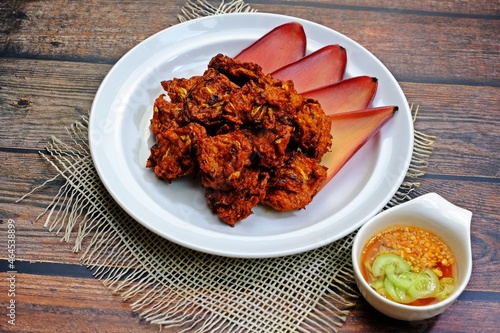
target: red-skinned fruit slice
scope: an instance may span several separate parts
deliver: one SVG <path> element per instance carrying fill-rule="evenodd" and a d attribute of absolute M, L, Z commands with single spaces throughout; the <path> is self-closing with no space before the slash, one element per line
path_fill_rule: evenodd
<path fill-rule="evenodd" d="M 378 132 L 385 123 L 390 120 L 398 109 L 396 106 L 385 106 L 331 115 L 332 122 L 331 133 L 333 137 L 331 151 L 324 155 L 322 162 L 328 169 L 326 183 L 332 179 L 338 172 L 363 145 Z"/>
<path fill-rule="evenodd" d="M 261 66 L 264 73 L 268 74 L 280 68 L 298 60 L 304 57 L 306 48 L 306 37 L 304 29 L 302 25 L 296 22 L 289 22 L 275 28 L 263 36 L 239 53 L 235 58 L 240 61 L 257 63 Z"/>
<path fill-rule="evenodd" d="M 345 71 L 347 59 L 346 50 L 338 44 L 333 45 L 328 45 L 306 56 L 295 62 L 289 64 L 271 73 L 274 79 L 283 80 L 293 80 L 295 89 L 299 93 L 325 86 L 341 81 Z"/>
<path fill-rule="evenodd" d="M 306 92 L 302 93 L 302 97 L 318 100 L 322 107 L 325 113 L 329 115 L 364 109 L 367 108 L 373 99 L 377 90 L 378 82 L 376 78 L 368 76 L 360 76 L 344 80 L 337 83 Z"/>

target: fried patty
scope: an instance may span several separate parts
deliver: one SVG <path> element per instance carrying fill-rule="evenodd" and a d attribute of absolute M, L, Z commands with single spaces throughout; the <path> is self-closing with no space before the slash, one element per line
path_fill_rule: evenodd
<path fill-rule="evenodd" d="M 151 129 L 156 136 L 156 142 L 153 146 L 146 166 L 154 169 L 156 176 L 168 182 L 189 175 L 200 177 L 209 208 L 224 222 L 232 226 L 252 214 L 252 208 L 261 203 L 280 211 L 301 209 L 308 205 L 326 180 L 326 168 L 320 165 L 321 158 L 330 148 L 332 138 L 330 134 L 331 121 L 316 101 L 305 99 L 294 90 L 293 82 L 275 80 L 269 75 L 265 75 L 257 64 L 241 62 L 220 54 L 211 59 L 203 75 L 189 78 L 178 78 L 160 82 L 165 92 L 155 100 Z"/>

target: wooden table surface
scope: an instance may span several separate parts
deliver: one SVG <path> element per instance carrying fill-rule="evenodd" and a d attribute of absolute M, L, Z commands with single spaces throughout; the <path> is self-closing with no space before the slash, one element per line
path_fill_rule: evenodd
<path fill-rule="evenodd" d="M 141 320 L 118 295 L 114 295 L 79 264 L 79 255 L 71 252 L 71 244 L 60 243 L 60 237 L 49 232 L 36 218 L 56 194 L 61 182 L 50 184 L 19 203 L 14 201 L 55 174 L 52 168 L 40 155 L 52 135 L 62 134 L 65 127 L 87 113 L 100 83 L 116 61 L 130 49 L 149 36 L 178 22 L 177 16 L 185 0 L 97 0 L 87 1 L 65 0 L 0 0 L 0 302 L 0 332 L 157 332 L 158 328 Z M 426 175 L 420 179 L 419 193 L 437 192 L 450 201 L 473 212 L 472 228 L 473 273 L 466 290 L 448 311 L 433 319 L 414 323 L 396 321 L 381 315 L 360 298 L 340 332 L 498 332 L 500 325 L 500 227 L 499 191 L 500 99 L 500 1 L 422 0 L 343 0 L 261 1 L 246 2 L 259 11 L 290 15 L 317 22 L 346 35 L 366 47 L 386 65 L 400 83 L 409 101 L 421 106 L 416 129 L 437 137 Z M 8 277 L 8 227 L 15 222 L 16 238 L 15 326 L 8 323 L 9 288 Z"/>

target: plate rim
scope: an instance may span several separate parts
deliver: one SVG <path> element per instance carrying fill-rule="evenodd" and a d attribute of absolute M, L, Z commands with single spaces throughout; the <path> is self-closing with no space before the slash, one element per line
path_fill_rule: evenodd
<path fill-rule="evenodd" d="M 370 218 L 374 216 L 377 212 L 372 212 L 366 216 L 363 220 L 353 224 L 349 227 L 345 228 L 344 231 L 323 239 L 322 241 L 304 246 L 292 248 L 287 248 L 265 253 L 256 251 L 252 252 L 230 251 L 218 248 L 212 248 L 198 244 L 194 244 L 188 240 L 175 238 L 153 227 L 145 221 L 126 205 L 123 201 L 123 197 L 117 194 L 113 187 L 106 179 L 107 176 L 101 166 L 98 153 L 93 143 L 95 136 L 92 135 L 95 128 L 95 120 L 97 117 L 95 110 L 100 97 L 106 87 L 107 82 L 112 78 L 113 74 L 121 64 L 130 54 L 149 41 L 157 37 L 172 31 L 180 26 L 186 26 L 206 20 L 214 19 L 224 20 L 225 17 L 233 16 L 247 16 L 273 18 L 298 22 L 306 26 L 314 26 L 338 34 L 342 36 L 364 51 L 381 65 L 383 69 L 390 75 L 404 100 L 407 104 L 406 98 L 399 84 L 392 74 L 382 62 L 363 46 L 350 38 L 332 29 L 318 23 L 295 17 L 286 15 L 267 13 L 229 13 L 220 15 L 203 17 L 183 22 L 160 31 L 150 36 L 126 52 L 123 57 L 118 60 L 109 71 L 101 83 L 94 98 L 89 118 L 89 145 L 93 163 L 101 181 L 104 185 L 107 191 L 121 208 L 142 225 L 160 236 L 188 248 L 211 254 L 231 257 L 246 258 L 263 258 L 283 256 L 301 253 L 310 250 L 329 244 L 349 234 L 361 226 Z M 413 134 L 413 124 L 411 121 L 410 126 L 411 133 L 410 144 L 404 158 L 403 165 L 404 172 L 400 173 L 392 188 L 389 200 L 393 197 L 404 179 L 411 161 L 414 141 Z M 387 202 L 378 204 L 377 209 L 379 211 L 384 207 Z M 405 105 L 400 107 L 409 107 Z"/>

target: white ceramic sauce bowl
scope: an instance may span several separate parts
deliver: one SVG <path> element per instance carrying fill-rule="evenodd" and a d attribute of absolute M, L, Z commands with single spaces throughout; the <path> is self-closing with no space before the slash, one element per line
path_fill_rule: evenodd
<path fill-rule="evenodd" d="M 372 218 L 360 228 L 353 242 L 352 257 L 355 281 L 362 295 L 375 309 L 388 316 L 399 320 L 412 321 L 427 319 L 435 316 L 443 312 L 455 301 L 465 288 L 470 278 L 472 267 L 472 260 L 470 236 L 470 227 L 472 212 L 454 205 L 435 193 L 429 193 L 384 211 Z M 395 224 L 402 225 L 411 225 L 425 229 L 440 237 L 450 248 L 454 255 L 457 264 L 456 285 L 455 289 L 448 298 L 437 303 L 424 306 L 416 306 L 397 303 L 382 296 L 373 289 L 364 278 L 361 271 L 361 258 L 363 249 L 369 240 L 379 232 Z"/>

